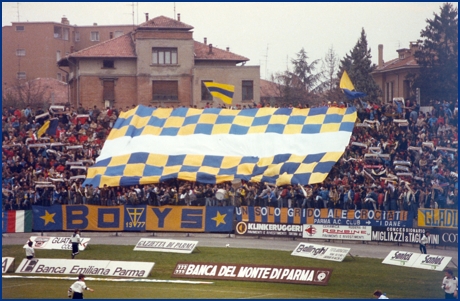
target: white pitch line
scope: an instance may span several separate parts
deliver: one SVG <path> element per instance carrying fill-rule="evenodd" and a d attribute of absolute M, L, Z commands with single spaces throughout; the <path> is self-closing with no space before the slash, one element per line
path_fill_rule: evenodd
<path fill-rule="evenodd" d="M 166 283 L 170 283 L 193 284 L 213 284 L 213 282 L 196 281 L 174 280 L 166 280 L 150 279 L 146 279 L 116 278 L 103 278 L 85 277 L 85 280 L 98 281 L 102 281 L 125 282 L 145 282 Z M 7 275 L 2 275 L 2 278 L 19 278 L 42 279 L 54 279 L 71 280 L 75 280 L 77 277 L 61 277 L 39 276 L 29 276 Z"/>

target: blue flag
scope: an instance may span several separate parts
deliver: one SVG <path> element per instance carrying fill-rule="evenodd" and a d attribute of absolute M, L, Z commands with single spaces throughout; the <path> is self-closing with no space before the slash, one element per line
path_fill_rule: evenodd
<path fill-rule="evenodd" d="M 347 89 L 343 89 L 343 91 L 346 97 L 350 100 L 352 100 L 358 98 L 367 96 L 367 94 L 363 92 L 361 92 L 351 91 Z"/>
<path fill-rule="evenodd" d="M 56 134 L 56 133 L 58 125 L 58 119 L 51 119 L 49 123 L 49 125 L 46 131 L 46 135 L 47 134 L 51 136 L 57 135 Z"/>

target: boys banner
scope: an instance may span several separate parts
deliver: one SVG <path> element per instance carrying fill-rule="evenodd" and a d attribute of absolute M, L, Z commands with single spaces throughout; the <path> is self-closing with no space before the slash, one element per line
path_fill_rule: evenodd
<path fill-rule="evenodd" d="M 36 231 L 49 231 L 72 230 L 76 229 L 94 231 L 163 231 L 186 232 L 232 232 L 234 213 L 234 207 L 230 206 L 221 207 L 187 206 L 166 206 L 158 207 L 143 205 L 104 206 L 86 205 L 63 205 L 61 206 L 32 206 L 33 216 L 33 229 Z"/>
<path fill-rule="evenodd" d="M 407 211 L 401 211 L 361 210 L 321 209 L 310 208 L 306 209 L 298 208 L 253 207 L 242 206 L 236 208 L 236 217 L 238 222 L 242 221 L 249 222 L 277 223 L 300 224 L 323 224 L 347 226 L 382 226 L 405 227 L 412 226 L 413 217 L 411 213 Z"/>

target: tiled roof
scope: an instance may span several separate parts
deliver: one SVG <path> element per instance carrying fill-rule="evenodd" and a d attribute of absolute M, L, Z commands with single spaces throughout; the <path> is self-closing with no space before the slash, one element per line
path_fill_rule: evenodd
<path fill-rule="evenodd" d="M 415 56 L 408 56 L 407 58 L 401 59 L 397 58 L 384 63 L 382 67 L 378 67 L 372 72 L 375 73 L 385 72 L 397 69 L 408 68 L 418 67 L 419 66 L 416 61 L 414 57 Z"/>
<path fill-rule="evenodd" d="M 134 43 L 131 37 L 131 32 L 126 34 L 100 43 L 70 54 L 69 57 L 101 57 L 136 58 L 136 55 Z"/>
<path fill-rule="evenodd" d="M 261 98 L 272 97 L 280 97 L 280 92 L 278 88 L 276 83 L 269 81 L 261 79 L 260 80 L 260 96 Z"/>
<path fill-rule="evenodd" d="M 160 16 L 155 18 L 154 18 L 147 21 L 139 25 L 137 28 L 144 29 L 142 28 L 147 28 L 152 29 L 150 28 L 165 29 L 179 29 L 190 30 L 194 28 L 194 27 L 179 21 L 164 16 Z"/>
<path fill-rule="evenodd" d="M 210 46 L 196 41 L 194 41 L 195 55 L 195 60 L 223 60 L 241 62 L 249 61 L 249 59 L 245 57 L 235 54 L 229 51 L 219 49 L 215 47 L 212 47 L 212 52 L 210 52 Z"/>

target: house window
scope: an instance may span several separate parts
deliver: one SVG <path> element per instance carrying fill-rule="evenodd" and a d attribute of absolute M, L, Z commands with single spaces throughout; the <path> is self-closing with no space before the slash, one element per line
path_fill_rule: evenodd
<path fill-rule="evenodd" d="M 212 96 L 207 88 L 204 83 L 207 82 L 213 82 L 209 80 L 203 80 L 201 83 L 201 100 L 206 101 L 211 101 L 213 100 L 213 96 Z"/>
<path fill-rule="evenodd" d="M 75 42 L 79 42 L 80 40 L 80 33 L 78 32 L 74 32 L 74 38 Z"/>
<path fill-rule="evenodd" d="M 25 27 L 23 26 L 16 26 L 16 31 L 24 31 L 25 29 Z"/>
<path fill-rule="evenodd" d="M 61 52 L 58 50 L 56 53 L 56 58 L 58 62 L 61 58 Z"/>
<path fill-rule="evenodd" d="M 115 36 L 113 36 L 113 32 L 109 32 L 109 39 L 111 39 Z"/>
<path fill-rule="evenodd" d="M 115 31 L 114 34 L 115 39 L 116 38 L 122 36 L 123 35 L 123 31 Z"/>
<path fill-rule="evenodd" d="M 178 99 L 178 81 L 153 81 L 152 83 L 153 97 L 153 101 L 177 101 Z"/>
<path fill-rule="evenodd" d="M 69 40 L 69 29 L 67 28 L 63 28 L 63 34 L 62 39 L 65 40 Z"/>
<path fill-rule="evenodd" d="M 393 82 L 387 82 L 386 85 L 386 101 L 388 102 L 392 102 L 394 93 L 393 86 Z"/>
<path fill-rule="evenodd" d="M 99 32 L 97 31 L 91 31 L 90 38 L 91 41 L 99 41 Z"/>
<path fill-rule="evenodd" d="M 103 100 L 104 102 L 109 101 L 114 101 L 115 99 L 115 93 L 114 88 L 115 84 L 114 80 L 104 80 L 103 83 Z"/>
<path fill-rule="evenodd" d="M 62 77 L 61 73 L 57 73 L 57 80 L 62 81 Z"/>
<path fill-rule="evenodd" d="M 62 38 L 62 27 L 55 26 L 54 29 L 54 38 L 58 38 L 58 39 Z"/>
<path fill-rule="evenodd" d="M 113 69 L 114 67 L 114 60 L 103 60 L 103 68 L 109 68 Z"/>
<path fill-rule="evenodd" d="M 253 100 L 253 81 L 251 80 L 243 80 L 242 83 L 242 100 L 245 101 Z"/>
<path fill-rule="evenodd" d="M 17 49 L 16 52 L 16 56 L 25 56 L 26 54 L 26 53 L 25 49 Z"/>
<path fill-rule="evenodd" d="M 177 64 L 177 48 L 153 48 L 152 51 L 152 63 L 155 64 L 162 65 L 166 65 Z"/>
<path fill-rule="evenodd" d="M 26 73 L 24 72 L 17 72 L 17 79 L 26 79 Z"/>

